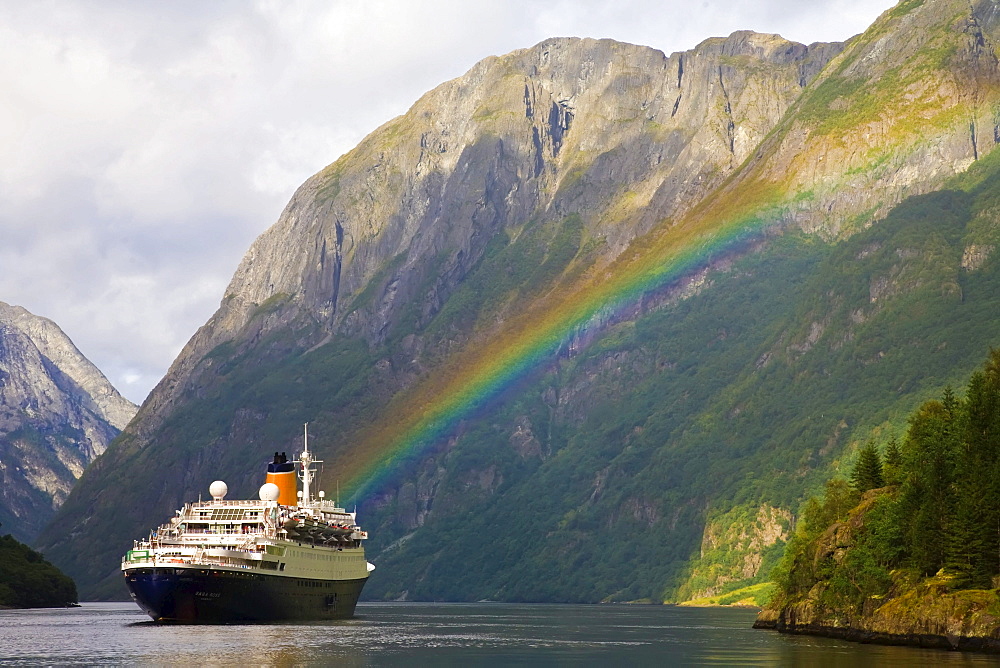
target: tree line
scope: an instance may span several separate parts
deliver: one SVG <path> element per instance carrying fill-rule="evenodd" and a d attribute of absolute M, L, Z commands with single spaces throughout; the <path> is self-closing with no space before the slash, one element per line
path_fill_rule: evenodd
<path fill-rule="evenodd" d="M 860 450 L 849 480 L 836 479 L 828 481 L 823 499 L 811 499 L 804 508 L 802 522 L 774 576 L 778 586 L 777 601 L 804 594 L 818 581 L 826 581 L 825 602 L 834 605 L 860 605 L 867 597 L 884 595 L 899 577 L 918 578 L 941 574 L 953 589 L 993 589 L 1000 574 L 1000 351 L 992 349 L 982 368 L 973 373 L 961 399 L 948 387 L 938 399 L 927 401 L 911 414 L 903 442 L 891 437 L 882 447 L 871 439 Z M 830 549 L 829 528 L 837 521 L 849 525 L 850 547 L 840 554 Z"/>

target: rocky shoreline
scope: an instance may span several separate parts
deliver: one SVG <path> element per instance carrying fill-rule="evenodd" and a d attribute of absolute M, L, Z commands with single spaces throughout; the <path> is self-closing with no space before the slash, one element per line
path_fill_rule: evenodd
<path fill-rule="evenodd" d="M 823 636 L 863 643 L 910 646 L 954 650 L 1000 653 L 1000 595 L 997 590 L 974 590 L 945 592 L 942 585 L 931 583 L 921 585 L 898 596 L 884 601 L 871 600 L 862 613 L 854 615 L 824 607 L 812 596 L 779 609 L 765 608 L 758 615 L 752 628 L 774 630 L 783 633 Z"/>

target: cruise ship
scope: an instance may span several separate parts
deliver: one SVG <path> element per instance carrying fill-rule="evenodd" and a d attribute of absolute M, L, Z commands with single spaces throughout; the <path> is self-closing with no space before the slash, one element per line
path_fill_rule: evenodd
<path fill-rule="evenodd" d="M 322 490 L 315 499 L 310 492 L 318 462 L 309 451 L 307 430 L 299 460 L 289 461 L 284 453 L 274 455 L 257 500 L 227 500 L 228 486 L 221 480 L 210 484 L 211 500 L 187 504 L 169 521 L 151 532 L 148 538 L 136 541 L 122 559 L 121 570 L 133 600 L 155 621 L 181 623 L 222 623 L 285 620 L 319 620 L 351 617 L 365 582 L 375 567 L 366 560 L 363 544 L 368 535 L 356 524 L 356 515 L 326 499 Z"/>

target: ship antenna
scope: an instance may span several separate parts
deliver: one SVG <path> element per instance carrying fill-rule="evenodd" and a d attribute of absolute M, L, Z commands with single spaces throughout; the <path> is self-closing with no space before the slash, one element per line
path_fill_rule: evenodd
<path fill-rule="evenodd" d="M 301 468 L 299 475 L 302 482 L 302 495 L 303 503 L 309 503 L 311 500 L 310 486 L 314 478 L 315 470 L 311 465 L 315 463 L 322 463 L 322 460 L 314 460 L 308 449 L 308 423 L 304 423 L 304 446 L 303 451 L 300 455 L 299 461 Z"/>

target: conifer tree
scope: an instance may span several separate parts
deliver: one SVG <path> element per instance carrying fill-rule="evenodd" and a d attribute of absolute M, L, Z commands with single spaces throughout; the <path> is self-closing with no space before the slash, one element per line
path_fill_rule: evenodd
<path fill-rule="evenodd" d="M 983 491 L 961 480 L 956 485 L 956 497 L 953 515 L 947 527 L 947 549 L 945 565 L 949 572 L 957 578 L 957 584 L 962 587 L 983 588 L 988 587 L 992 575 L 983 557 L 987 541 L 983 533 L 985 509 L 983 502 Z"/>
<path fill-rule="evenodd" d="M 884 480 L 887 485 L 898 485 L 902 483 L 904 474 L 903 459 L 898 441 L 894 435 L 889 440 L 885 448 L 882 470 Z"/>
<path fill-rule="evenodd" d="M 883 476 L 882 463 L 878 450 L 873 440 L 869 439 L 861 449 L 851 476 L 851 484 L 858 493 L 862 493 L 885 486 L 885 481 Z"/>
<path fill-rule="evenodd" d="M 1000 471 L 997 460 L 1000 456 L 1000 352 L 993 350 L 982 371 L 975 372 L 970 379 L 962 409 L 961 437 L 956 459 L 955 476 L 955 503 L 953 516 L 948 529 L 950 541 L 948 565 L 966 580 L 966 585 L 974 587 L 989 587 L 992 576 L 1000 571 L 1000 487 L 996 479 Z"/>
<path fill-rule="evenodd" d="M 932 574 L 944 565 L 948 542 L 946 528 L 952 516 L 954 471 L 957 446 L 955 435 L 956 402 L 946 392 L 944 401 L 927 401 L 910 418 L 910 424 L 903 447 L 904 466 L 907 472 L 901 491 L 901 514 L 906 524 L 904 530 L 913 565 L 926 574 Z"/>

